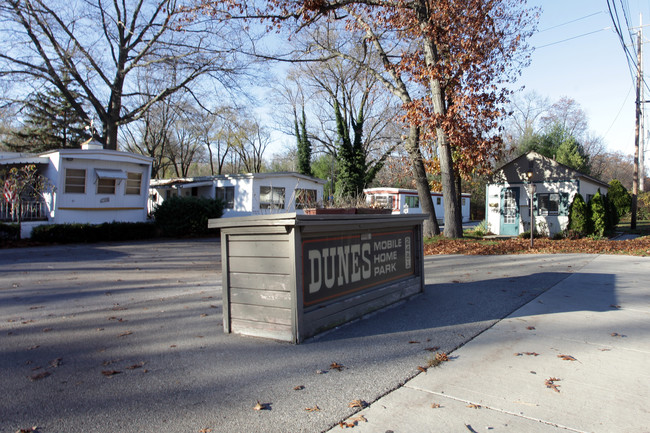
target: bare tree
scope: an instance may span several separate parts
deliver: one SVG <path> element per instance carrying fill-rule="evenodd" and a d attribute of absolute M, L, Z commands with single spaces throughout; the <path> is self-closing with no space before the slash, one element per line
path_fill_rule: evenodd
<path fill-rule="evenodd" d="M 0 46 L 0 78 L 47 82 L 58 89 L 78 113 L 89 123 L 96 116 L 103 124 L 100 139 L 108 149 L 117 149 L 118 128 L 141 118 L 154 105 L 181 90 L 189 90 L 205 76 L 226 87 L 234 87 L 233 77 L 244 68 L 236 52 L 244 45 L 246 36 L 236 20 L 185 20 L 177 0 L 136 0 L 127 2 L 96 0 L 62 1 L 58 0 L 5 0 L 0 6 L 0 17 L 4 22 Z M 153 78 L 159 82 L 155 92 L 144 92 L 133 78 L 140 69 L 150 70 Z M 65 72 L 80 89 L 83 100 L 75 99 L 63 77 Z M 86 105 L 92 107 L 93 114 L 86 112 Z"/>

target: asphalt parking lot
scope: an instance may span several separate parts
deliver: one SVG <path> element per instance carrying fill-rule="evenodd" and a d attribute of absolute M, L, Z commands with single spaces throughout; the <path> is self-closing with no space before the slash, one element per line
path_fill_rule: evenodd
<path fill-rule="evenodd" d="M 451 353 L 486 330 L 506 316 L 591 262 L 597 256 L 583 255 L 461 256 L 426 257 L 426 293 L 396 306 L 296 345 L 223 333 L 219 249 L 217 239 L 58 246 L 0 250 L 0 381 L 4 396 L 0 402 L 0 432 L 12 432 L 37 426 L 39 432 L 317 432 L 329 429 L 359 410 L 348 406 L 355 400 L 371 403 L 405 383 L 432 357 L 431 348 Z M 444 374 L 443 366 L 426 374 Z M 343 365 L 341 371 L 329 368 L 332 363 Z M 259 401 L 267 410 L 252 410 Z"/>

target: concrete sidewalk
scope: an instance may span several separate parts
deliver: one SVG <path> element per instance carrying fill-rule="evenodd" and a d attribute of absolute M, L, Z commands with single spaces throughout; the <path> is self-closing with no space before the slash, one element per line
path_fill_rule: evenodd
<path fill-rule="evenodd" d="M 451 360 L 420 374 L 398 389 L 386 395 L 344 422 L 357 425 L 354 432 L 482 432 L 486 431 L 543 432 L 564 430 L 586 432 L 650 432 L 650 373 L 647 362 L 650 358 L 650 259 L 626 256 L 599 256 L 584 267 L 450 354 Z"/>

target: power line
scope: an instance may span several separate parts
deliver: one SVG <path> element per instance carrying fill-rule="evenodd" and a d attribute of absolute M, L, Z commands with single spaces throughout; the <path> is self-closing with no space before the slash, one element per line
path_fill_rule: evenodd
<path fill-rule="evenodd" d="M 606 27 L 601 29 L 589 32 L 558 41 L 539 46 L 533 48 L 537 49 L 546 47 L 554 45 L 572 40 L 600 32 L 602 31 L 611 29 L 611 27 Z"/>
<path fill-rule="evenodd" d="M 600 14 L 605 12 L 603 11 L 599 11 L 582 17 L 571 20 L 545 29 L 537 31 L 536 33 L 540 33 L 553 29 L 569 24 Z"/>

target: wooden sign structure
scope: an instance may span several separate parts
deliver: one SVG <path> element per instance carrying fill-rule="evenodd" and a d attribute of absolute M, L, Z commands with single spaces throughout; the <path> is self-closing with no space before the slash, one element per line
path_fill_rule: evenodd
<path fill-rule="evenodd" d="M 422 292 L 424 288 L 422 222 L 426 215 L 298 215 L 294 213 L 209 220 L 209 227 L 221 229 L 223 312 L 224 331 L 299 343 L 306 338 Z"/>

